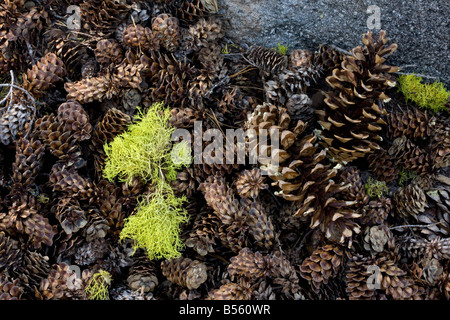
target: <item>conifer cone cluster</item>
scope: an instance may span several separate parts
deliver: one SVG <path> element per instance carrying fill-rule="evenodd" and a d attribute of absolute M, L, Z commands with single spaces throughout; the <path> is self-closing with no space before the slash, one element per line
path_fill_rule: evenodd
<path fill-rule="evenodd" d="M 0 5 L 0 73 L 4 82 L 0 98 L 0 300 L 92 300 L 90 286 L 100 273 L 110 300 L 169 300 L 370 299 L 450 299 L 450 181 L 448 177 L 450 142 L 448 113 L 420 109 L 395 90 L 397 67 L 385 65 L 388 56 L 396 51 L 397 45 L 388 43 L 385 31 L 365 33 L 362 46 L 352 49 L 349 56 L 344 50 L 325 44 L 312 51 L 301 48 L 261 46 L 257 44 L 236 44 L 225 35 L 226 20 L 219 14 L 216 0 L 148 1 L 108 0 L 77 0 L 70 4 L 80 7 L 81 26 L 70 27 L 67 19 L 67 5 L 60 1 L 3 0 Z M 182 244 L 177 255 L 157 259 L 131 239 L 124 238 L 122 232 L 129 221 L 139 213 L 138 206 L 144 197 L 155 194 L 155 182 L 135 177 L 126 181 L 106 179 L 106 146 L 135 122 L 138 110 L 144 111 L 159 101 L 170 110 L 170 125 L 191 139 L 193 162 L 179 169 L 168 179 L 175 197 L 181 198 L 189 219 L 179 227 Z M 233 128 L 235 136 L 224 137 L 222 149 L 219 140 Z"/>

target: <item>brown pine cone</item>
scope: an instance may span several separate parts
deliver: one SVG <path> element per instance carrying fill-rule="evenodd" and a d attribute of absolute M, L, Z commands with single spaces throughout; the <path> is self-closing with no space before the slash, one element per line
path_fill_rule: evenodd
<path fill-rule="evenodd" d="M 443 167 L 450 166 L 450 122 L 448 119 L 445 121 L 436 122 L 433 132 L 432 132 L 429 146 L 431 157 L 433 160 L 433 168 L 437 169 Z"/>
<path fill-rule="evenodd" d="M 383 225 L 378 225 L 367 227 L 364 233 L 363 244 L 365 250 L 373 252 L 374 254 L 382 252 L 387 249 L 394 247 L 394 238 L 392 233 L 386 225 L 382 224 Z"/>
<path fill-rule="evenodd" d="M 410 238 L 406 240 L 406 249 L 410 252 L 413 257 L 423 256 L 427 259 L 431 259 L 434 258 L 439 260 L 446 259 L 450 259 L 450 238 L 446 238 L 442 239 L 438 236 L 436 239 L 430 240 Z"/>
<path fill-rule="evenodd" d="M 192 41 L 194 48 L 199 49 L 202 47 L 208 47 L 210 43 L 213 43 L 220 39 L 224 36 L 225 32 L 223 28 L 220 20 L 214 17 L 209 17 L 208 19 L 200 18 L 196 24 L 189 26 L 189 36 L 192 37 Z"/>
<path fill-rule="evenodd" d="M 0 300 L 21 300 L 21 296 L 23 293 L 24 289 L 20 286 L 20 282 L 18 278 L 13 281 L 9 281 L 6 277 L 2 276 L 0 276 Z"/>
<path fill-rule="evenodd" d="M 92 241 L 99 238 L 104 238 L 107 234 L 107 233 L 110 228 L 106 219 L 102 217 L 100 213 L 95 209 L 90 209 L 88 215 L 88 221 L 86 225 L 83 230 L 83 234 L 87 242 Z"/>
<path fill-rule="evenodd" d="M 69 196 L 74 197 L 78 197 L 79 199 L 88 200 L 92 198 L 95 194 L 94 184 L 89 180 L 83 177 L 72 167 L 67 168 L 64 163 L 57 162 L 57 163 L 53 165 L 49 178 L 49 183 L 53 186 L 53 191 L 57 191 Z"/>
<path fill-rule="evenodd" d="M 393 202 L 395 205 L 396 212 L 406 218 L 408 218 L 410 215 L 417 218 L 417 215 L 425 211 L 427 204 L 427 200 L 426 195 L 423 189 L 420 185 L 417 180 L 413 180 L 411 183 L 404 187 L 399 188 L 394 194 L 393 198 Z"/>
<path fill-rule="evenodd" d="M 344 260 L 344 255 L 345 253 L 341 247 L 334 245 L 326 245 L 315 250 L 311 256 L 305 259 L 300 267 L 300 275 L 305 279 L 309 281 L 314 292 L 319 293 L 322 284 L 327 284 L 329 280 L 337 275 Z"/>
<path fill-rule="evenodd" d="M 31 103 L 26 102 L 28 101 L 21 101 L 17 103 L 14 103 L 4 110 L 0 118 L 0 140 L 3 144 L 8 145 L 12 142 L 15 141 L 17 136 L 21 134 L 26 124 L 31 118 L 33 111 L 36 107 Z"/>
<path fill-rule="evenodd" d="M 377 284 L 382 280 L 377 276 L 370 284 L 372 273 L 368 270 L 367 265 L 366 259 L 359 255 L 352 257 L 348 263 L 345 278 L 346 276 L 346 292 L 350 300 L 375 300 L 377 297 L 377 292 L 375 286 Z"/>
<path fill-rule="evenodd" d="M 239 251 L 238 255 L 235 256 L 230 259 L 230 263 L 227 268 L 232 280 L 236 277 L 239 278 L 243 278 L 250 282 L 256 282 L 259 278 L 263 277 L 268 274 L 267 265 L 264 256 L 259 252 L 253 252 L 247 247 Z"/>
<path fill-rule="evenodd" d="M 248 210 L 247 222 L 249 235 L 252 235 L 256 245 L 261 248 L 268 249 L 272 248 L 275 244 L 278 238 L 273 225 L 272 220 L 269 215 L 264 206 L 258 201 L 253 201 L 249 207 Z"/>
<path fill-rule="evenodd" d="M 96 101 L 102 101 L 107 99 L 111 99 L 114 95 L 118 94 L 118 90 L 117 86 L 114 82 L 110 74 L 98 76 L 97 77 L 85 78 L 75 82 L 65 82 L 64 87 L 67 92 L 67 100 L 76 100 L 83 104 L 90 103 Z"/>
<path fill-rule="evenodd" d="M 175 51 L 179 45 L 180 32 L 179 28 L 178 19 L 170 15 L 171 14 L 162 13 L 152 19 L 152 30 L 155 34 L 156 38 L 158 38 L 161 46 L 167 50 L 171 52 Z"/>
<path fill-rule="evenodd" d="M 193 260 L 186 258 L 181 257 L 175 259 L 167 260 L 167 259 L 161 262 L 161 270 L 163 275 L 171 282 L 187 288 L 191 290 L 199 288 L 201 284 L 205 282 L 207 278 L 206 265 L 201 262 L 197 260 Z"/>
<path fill-rule="evenodd" d="M 374 153 L 373 153 L 368 156 L 369 168 L 375 175 L 376 179 L 387 182 L 387 183 L 397 179 L 399 172 L 396 159 L 390 155 L 385 149 L 381 149 Z"/>
<path fill-rule="evenodd" d="M 102 179 L 96 186 L 96 197 L 95 202 L 100 212 L 107 222 L 111 232 L 117 236 L 118 236 L 123 227 L 124 223 L 125 213 L 122 208 L 123 206 L 124 200 L 121 196 L 121 188 L 110 182 L 104 179 Z"/>
<path fill-rule="evenodd" d="M 277 52 L 277 51 L 259 46 L 252 46 L 249 50 L 245 55 L 246 60 L 254 66 L 268 73 L 276 74 L 286 68 L 287 64 L 287 57 Z"/>
<path fill-rule="evenodd" d="M 395 159 L 397 164 L 402 166 L 406 169 L 417 173 L 420 175 L 426 175 L 431 173 L 433 169 L 433 160 L 430 153 L 416 145 L 409 139 L 405 135 L 394 140 L 391 147 L 388 151 L 389 155 Z"/>
<path fill-rule="evenodd" d="M 319 51 L 315 52 L 313 60 L 314 64 L 320 66 L 322 70 L 326 72 L 338 67 L 339 67 L 345 55 L 339 51 L 335 50 L 329 46 L 325 45 L 320 45 L 318 50 Z"/>
<path fill-rule="evenodd" d="M 56 232 L 52 225 L 49 224 L 48 218 L 47 218 L 40 214 L 31 214 L 24 222 L 24 229 L 25 233 L 29 235 L 29 240 L 32 245 L 35 249 L 41 248 L 41 245 L 44 244 L 48 246 L 52 246 L 53 242 L 53 238 Z"/>
<path fill-rule="evenodd" d="M 153 31 L 149 28 L 138 24 L 139 25 L 129 25 L 123 32 L 123 44 L 129 47 L 134 48 L 140 48 L 146 52 L 150 51 L 159 50 L 160 44 L 160 39 L 157 34 L 157 33 Z"/>
<path fill-rule="evenodd" d="M 416 140 L 426 138 L 430 136 L 432 130 L 431 123 L 436 121 L 434 120 L 429 115 L 426 110 L 424 111 L 420 110 L 416 108 L 407 108 L 409 109 L 394 112 L 390 112 L 386 117 L 388 125 L 388 134 L 390 139 L 394 139 L 400 137 L 404 135 L 408 138 Z"/>
<path fill-rule="evenodd" d="M 34 295 L 35 288 L 38 288 L 42 280 L 48 275 L 50 270 L 49 257 L 41 254 L 35 251 L 27 251 L 24 255 L 21 265 L 14 269 L 9 270 L 12 277 L 20 279 L 21 286 L 24 288 L 24 295 L 29 299 L 31 295 Z"/>
<path fill-rule="evenodd" d="M 199 255 L 204 256 L 210 253 L 215 252 L 214 247 L 216 244 L 216 236 L 218 231 L 219 225 L 219 219 L 214 213 L 212 209 L 206 206 L 207 207 L 202 207 L 195 217 L 194 223 L 192 229 L 189 234 L 188 239 L 185 240 L 185 244 L 186 246 L 194 249 Z"/>
<path fill-rule="evenodd" d="M 135 255 L 133 263 L 129 271 L 129 274 L 127 280 L 128 286 L 131 290 L 136 291 L 140 291 L 145 293 L 152 292 L 159 283 L 156 273 L 156 267 L 152 261 L 150 261 L 145 253 Z"/>
<path fill-rule="evenodd" d="M 177 9 L 176 13 L 178 18 L 186 25 L 190 25 L 194 22 L 199 20 L 201 18 L 210 15 L 209 11 L 208 11 L 203 3 L 205 2 L 201 0 L 184 0 Z"/>
<path fill-rule="evenodd" d="M 230 282 L 222 285 L 217 289 L 211 290 L 208 294 L 209 299 L 214 300 L 250 300 L 252 296 L 252 285 L 244 280 L 245 279 L 240 279 L 239 283 Z"/>
<path fill-rule="evenodd" d="M 387 218 L 392 209 L 392 204 L 390 198 L 381 197 L 380 199 L 371 201 L 364 207 L 363 212 L 361 219 L 364 225 L 371 225 L 382 224 Z"/>
<path fill-rule="evenodd" d="M 64 231 L 68 234 L 74 233 L 83 228 L 87 223 L 87 219 L 84 210 L 82 210 L 79 203 L 76 199 L 72 198 L 61 198 L 58 202 L 55 215 Z"/>
<path fill-rule="evenodd" d="M 346 199 L 350 201 L 357 201 L 357 207 L 361 207 L 365 205 L 369 202 L 369 198 L 365 191 L 364 184 L 360 176 L 360 172 L 358 168 L 354 166 L 348 166 L 344 168 L 340 175 L 340 179 L 341 183 L 346 187 L 342 192 Z"/>
<path fill-rule="evenodd" d="M 260 190 L 268 189 L 268 185 L 265 182 L 265 177 L 261 176 L 261 171 L 259 168 L 255 168 L 251 170 L 245 170 L 240 173 L 236 182 L 236 188 L 238 193 L 241 197 L 248 198 L 254 198 L 258 197 Z"/>
<path fill-rule="evenodd" d="M 30 140 L 21 138 L 16 145 L 16 154 L 15 161 L 12 166 L 13 173 L 12 180 L 17 189 L 18 186 L 27 187 L 34 183 L 34 181 L 41 168 L 43 161 L 44 152 L 45 148 L 41 141 L 36 139 L 31 138 Z"/>
<path fill-rule="evenodd" d="M 305 49 L 295 49 L 290 52 L 289 57 L 289 68 L 291 69 L 295 69 L 306 66 L 310 65 L 312 61 L 313 56 L 311 52 Z"/>
<path fill-rule="evenodd" d="M 48 53 L 43 57 L 30 69 L 23 76 L 23 85 L 24 89 L 28 90 L 35 98 L 39 98 L 43 96 L 47 90 L 51 89 L 54 85 L 56 83 L 62 80 L 66 73 L 64 62 L 53 53 Z"/>
<path fill-rule="evenodd" d="M 20 248 L 20 243 L 9 236 L 4 232 L 0 230 L 0 270 L 14 270 L 17 266 L 21 264 L 22 260 L 23 253 Z"/>
<path fill-rule="evenodd" d="M 70 100 L 60 105 L 58 109 L 57 117 L 58 121 L 62 123 L 65 131 L 71 132 L 75 138 L 79 141 L 88 140 L 91 136 L 92 126 L 89 122 L 89 117 L 87 113 L 81 105 L 76 101 L 72 101 Z"/>
<path fill-rule="evenodd" d="M 112 63 L 114 64 L 118 64 L 122 61 L 124 56 L 123 51 L 121 47 L 117 41 L 113 39 L 103 39 L 98 41 L 96 47 L 94 51 L 97 62 L 102 65 L 108 65 Z"/>

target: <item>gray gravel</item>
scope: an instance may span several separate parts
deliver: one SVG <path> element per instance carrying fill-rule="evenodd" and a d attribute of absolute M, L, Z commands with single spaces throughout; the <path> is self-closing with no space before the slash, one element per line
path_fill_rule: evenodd
<path fill-rule="evenodd" d="M 404 68 L 404 72 L 413 72 L 439 78 L 450 89 L 450 0 L 411 0 L 405 1 L 395 0 L 277 0 L 218 0 L 219 11 L 227 21 L 227 35 L 237 43 L 256 44 L 272 47 L 279 43 L 287 45 L 291 48 L 302 48 L 315 50 L 319 44 L 331 44 L 347 50 L 362 44 L 361 35 L 367 31 L 367 21 L 370 15 L 367 11 L 368 6 L 377 5 L 381 11 L 381 28 L 386 30 L 391 41 L 399 44 L 399 49 L 389 58 L 388 62 L 393 65 L 402 66 L 414 64 L 416 66 Z"/>

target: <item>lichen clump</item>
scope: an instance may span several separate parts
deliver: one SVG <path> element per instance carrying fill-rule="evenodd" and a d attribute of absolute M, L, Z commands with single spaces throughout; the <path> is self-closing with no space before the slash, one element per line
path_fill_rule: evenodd
<path fill-rule="evenodd" d="M 103 270 L 99 270 L 99 272 L 95 273 L 92 278 L 85 290 L 85 291 L 88 296 L 90 300 L 109 300 L 109 291 L 108 289 L 110 285 L 112 280 L 111 276 L 108 271 Z"/>
<path fill-rule="evenodd" d="M 176 177 L 176 171 L 177 167 L 171 159 L 171 153 L 172 147 L 171 136 L 175 128 L 169 125 L 169 121 L 171 117 L 169 108 L 164 108 L 162 103 L 155 103 L 144 113 L 140 108 L 134 118 L 136 122 L 130 125 L 126 131 L 119 135 L 110 143 L 104 144 L 104 150 L 107 157 L 103 174 L 105 178 L 112 182 L 117 178 L 122 182 L 131 182 L 133 178 L 137 177 L 145 181 L 153 179 L 159 179 L 160 175 L 160 171 L 163 171 L 167 179 L 172 180 Z"/>
<path fill-rule="evenodd" d="M 405 96 L 406 102 L 411 101 L 415 103 L 421 108 L 429 109 L 436 112 L 447 110 L 445 104 L 447 103 L 450 97 L 450 92 L 446 90 L 443 83 L 438 81 L 428 84 L 422 84 L 422 78 L 413 74 L 409 74 L 407 75 L 401 75 L 398 79 L 398 86 L 399 90 Z"/>
<path fill-rule="evenodd" d="M 367 194 L 371 199 L 378 198 L 380 198 L 388 194 L 389 190 L 385 181 L 380 181 L 376 180 L 371 177 L 369 177 L 364 187 Z"/>

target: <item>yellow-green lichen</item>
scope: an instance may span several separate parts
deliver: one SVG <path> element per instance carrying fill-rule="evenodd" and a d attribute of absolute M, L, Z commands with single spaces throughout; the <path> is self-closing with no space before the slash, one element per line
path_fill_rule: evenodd
<path fill-rule="evenodd" d="M 171 153 L 172 145 L 171 136 L 175 128 L 169 125 L 170 115 L 169 108 L 164 108 L 163 103 L 155 103 L 145 113 L 139 108 L 135 118 L 135 122 L 128 127 L 126 131 L 119 135 L 110 143 L 104 144 L 104 149 L 106 156 L 105 166 L 103 172 L 104 177 L 110 181 L 117 179 L 122 182 L 130 182 L 136 177 L 146 181 L 160 178 L 160 172 L 163 171 L 166 179 L 171 180 L 176 179 L 176 169 L 180 167 L 176 165 L 171 161 Z"/>
<path fill-rule="evenodd" d="M 87 295 L 90 300 L 109 300 L 109 288 L 112 279 L 110 273 L 104 270 L 100 270 L 93 275 L 89 283 L 85 289 Z"/>
<path fill-rule="evenodd" d="M 369 177 L 364 187 L 365 187 L 366 194 L 372 199 L 379 198 L 388 194 L 389 190 L 386 184 L 386 182 L 376 180 L 371 177 Z"/>
<path fill-rule="evenodd" d="M 286 55 L 288 51 L 289 47 L 287 46 L 285 46 L 279 43 L 277 43 L 277 47 L 272 49 L 276 50 L 279 53 L 283 55 Z"/>
<path fill-rule="evenodd" d="M 421 108 L 429 109 L 435 112 L 443 111 L 447 109 L 445 105 L 448 101 L 450 96 L 450 92 L 446 91 L 444 84 L 438 81 L 428 84 L 422 84 L 422 78 L 413 74 L 409 74 L 407 75 L 400 75 L 398 79 L 398 88 L 400 92 L 402 92 L 405 97 L 406 102 L 411 101 L 415 103 Z"/>
<path fill-rule="evenodd" d="M 398 184 L 401 186 L 403 186 L 406 182 L 415 178 L 416 176 L 417 178 L 417 173 L 406 169 L 402 167 L 399 171 L 399 177 Z"/>

